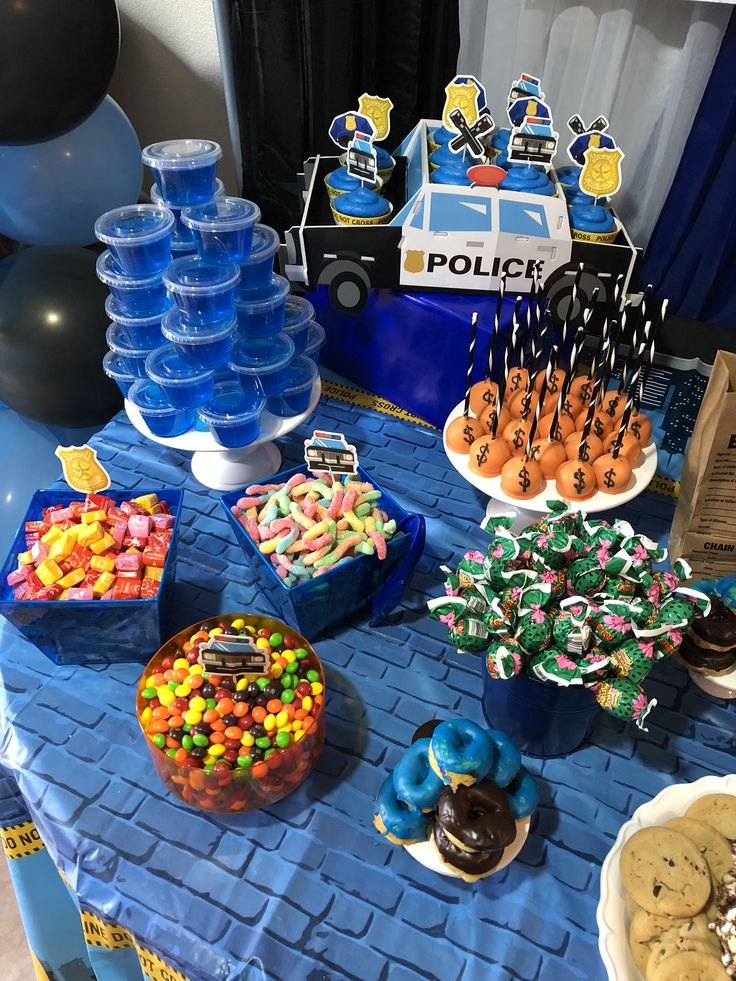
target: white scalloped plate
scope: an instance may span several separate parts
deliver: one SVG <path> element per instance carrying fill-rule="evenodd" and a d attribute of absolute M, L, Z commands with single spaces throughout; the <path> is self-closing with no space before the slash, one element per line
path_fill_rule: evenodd
<path fill-rule="evenodd" d="M 706 776 L 692 783 L 675 784 L 666 788 L 635 811 L 631 819 L 622 825 L 615 842 L 604 861 L 601 869 L 600 896 L 596 917 L 599 931 L 599 950 L 610 981 L 634 981 L 641 978 L 629 949 L 628 935 L 631 918 L 619 869 L 619 858 L 623 845 L 637 831 L 645 827 L 659 825 L 676 816 L 682 816 L 694 801 L 707 794 L 724 793 L 736 796 L 736 773 L 725 776 Z"/>
<path fill-rule="evenodd" d="M 408 853 L 417 861 L 428 869 L 441 875 L 459 877 L 440 861 L 438 854 L 430 840 L 403 846 Z M 495 874 L 510 864 L 519 854 L 528 836 L 531 820 L 531 815 L 517 822 L 517 835 L 513 842 L 504 849 L 504 853 L 500 861 L 491 874 Z"/>

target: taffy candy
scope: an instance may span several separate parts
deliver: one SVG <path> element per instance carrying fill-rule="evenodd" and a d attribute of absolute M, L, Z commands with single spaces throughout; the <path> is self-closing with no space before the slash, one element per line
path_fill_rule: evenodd
<path fill-rule="evenodd" d="M 248 486 L 245 493 L 231 509 L 232 513 L 263 554 L 268 556 L 278 576 L 286 587 L 298 585 L 362 554 L 374 555 L 380 560 L 386 559 L 387 544 L 397 532 L 396 522 L 380 507 L 381 491 L 368 482 L 347 478 L 343 481 L 325 473 L 311 477 L 302 472 L 291 476 L 286 483 Z"/>
<path fill-rule="evenodd" d="M 523 672 L 540 681 L 561 686 L 580 685 L 589 688 L 601 707 L 620 718 L 632 720 L 641 727 L 653 705 L 639 686 L 655 661 L 676 652 L 684 631 L 698 612 L 706 613 L 709 601 L 706 595 L 680 585 L 691 574 L 686 562 L 675 562 L 672 571 L 654 571 L 653 564 L 664 560 L 667 554 L 656 542 L 636 533 L 628 522 L 589 518 L 582 512 L 571 512 L 563 501 L 548 502 L 550 512 L 514 535 L 511 531 L 514 515 L 488 516 L 482 527 L 493 536 L 485 556 L 476 550 L 466 553 L 457 572 L 445 567 L 447 596 L 429 603 L 431 614 L 448 625 L 448 640 L 458 649 L 482 652 L 490 677 L 501 681 Z M 484 647 L 480 629 L 472 644 L 467 643 L 468 627 L 457 629 L 469 615 L 461 581 L 487 604 L 482 617 L 488 636 Z"/>
<path fill-rule="evenodd" d="M 324 675 L 316 654 L 296 632 L 271 626 L 275 622 L 259 616 L 231 617 L 200 624 L 186 640 L 166 646 L 149 666 L 139 685 L 139 722 L 153 748 L 171 760 L 157 770 L 171 776 L 177 792 L 186 801 L 214 810 L 241 810 L 279 799 L 286 784 L 296 785 L 303 777 L 321 748 L 305 738 L 319 727 L 324 728 Z M 265 673 L 232 674 L 211 672 L 201 663 L 202 650 L 236 637 L 250 637 L 268 665 Z M 305 740 L 308 749 L 300 753 L 299 746 Z"/>
<path fill-rule="evenodd" d="M 117 503 L 103 494 L 90 493 L 84 498 L 65 505 L 52 505 L 42 511 L 41 520 L 25 522 L 25 551 L 18 555 L 18 568 L 7 576 L 15 600 L 67 600 L 71 601 L 137 599 L 154 598 L 158 593 L 176 519 L 165 500 L 159 500 L 156 494 L 147 494 Z"/>

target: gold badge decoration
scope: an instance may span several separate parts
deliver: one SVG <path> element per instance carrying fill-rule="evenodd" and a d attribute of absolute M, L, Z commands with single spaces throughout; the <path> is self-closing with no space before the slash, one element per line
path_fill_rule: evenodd
<path fill-rule="evenodd" d="M 394 106 L 390 99 L 363 93 L 359 99 L 359 112 L 372 121 L 375 131 L 374 141 L 379 142 L 384 140 L 388 137 L 390 130 L 390 114 Z"/>
<path fill-rule="evenodd" d="M 403 265 L 404 270 L 409 273 L 418 273 L 424 271 L 424 258 L 425 254 L 424 250 L 417 250 L 407 249 Z"/>
<path fill-rule="evenodd" d="M 595 197 L 611 196 L 619 189 L 621 182 L 621 173 L 620 164 L 625 154 L 618 148 L 610 149 L 589 147 L 583 154 L 585 162 L 580 174 L 579 187 L 583 192 Z"/>
<path fill-rule="evenodd" d="M 345 117 L 345 126 L 347 131 L 351 132 L 355 132 L 357 126 L 356 119 L 354 115 L 350 114 Z"/>
<path fill-rule="evenodd" d="M 477 122 L 479 114 L 478 102 L 480 91 L 477 85 L 472 80 L 461 83 L 451 82 L 445 87 L 446 97 L 442 117 L 442 121 L 445 128 L 454 131 L 454 127 L 449 117 L 450 113 L 457 108 L 461 110 L 469 126 L 473 126 Z"/>
<path fill-rule="evenodd" d="M 86 444 L 80 447 L 72 446 L 66 447 L 58 446 L 55 451 L 55 455 L 62 461 L 63 475 L 65 480 L 73 490 L 86 493 L 97 492 L 107 489 L 111 483 L 110 476 L 98 460 L 95 449 Z"/>

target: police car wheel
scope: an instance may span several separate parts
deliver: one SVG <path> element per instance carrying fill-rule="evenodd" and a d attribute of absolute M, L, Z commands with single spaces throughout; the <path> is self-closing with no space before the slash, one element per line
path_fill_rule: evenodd
<path fill-rule="evenodd" d="M 598 290 L 597 304 L 605 303 L 608 297 L 606 287 L 594 268 L 589 267 L 584 269 L 580 279 L 575 303 L 571 306 L 573 286 L 578 269 L 577 265 L 572 263 L 556 271 L 544 284 L 544 291 L 553 317 L 560 323 L 567 317 L 568 322 L 575 320 L 590 301 L 595 290 Z"/>
<path fill-rule="evenodd" d="M 354 314 L 360 311 L 366 304 L 368 297 L 368 287 L 361 277 L 350 271 L 344 271 L 333 278 L 329 285 L 329 297 L 333 306 L 342 313 Z"/>

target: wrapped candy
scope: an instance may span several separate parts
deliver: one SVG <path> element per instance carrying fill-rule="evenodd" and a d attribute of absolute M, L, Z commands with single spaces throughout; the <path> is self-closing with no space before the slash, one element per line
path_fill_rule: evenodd
<path fill-rule="evenodd" d="M 593 686 L 593 690 L 596 700 L 601 707 L 616 717 L 628 721 L 634 721 L 636 725 L 644 731 L 649 731 L 644 724 L 646 718 L 656 704 L 656 699 L 649 700 L 641 688 L 628 679 L 621 678 L 608 681 L 602 681 Z"/>
<path fill-rule="evenodd" d="M 454 572 L 446 568 L 445 596 L 430 602 L 430 614 L 447 625 L 449 642 L 459 650 L 484 652 L 489 676 L 502 681 L 522 672 L 547 684 L 588 687 L 602 708 L 617 717 L 633 721 L 641 728 L 654 705 L 639 686 L 657 660 L 674 653 L 695 614 L 708 610 L 707 596 L 679 585 L 690 574 L 686 563 L 676 562 L 671 572 L 654 571 L 654 564 L 665 559 L 665 551 L 655 541 L 636 533 L 628 522 L 586 518 L 584 513 L 570 511 L 564 502 L 550 502 L 550 512 L 515 535 L 511 531 L 513 516 L 496 516 L 484 522 L 493 537 L 485 555 L 477 551 L 467 552 Z"/>

